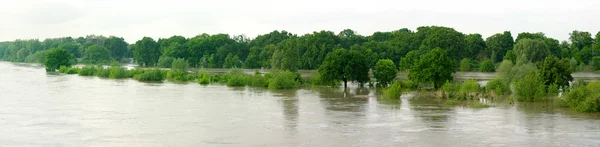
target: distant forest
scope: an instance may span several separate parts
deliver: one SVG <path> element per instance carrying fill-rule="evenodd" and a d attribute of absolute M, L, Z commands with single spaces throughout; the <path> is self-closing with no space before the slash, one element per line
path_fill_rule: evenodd
<path fill-rule="evenodd" d="M 201 34 L 191 38 L 186 38 L 182 36 L 154 39 L 146 36 L 132 44 L 125 42 L 124 38 L 113 36 L 108 37 L 93 35 L 75 38 L 71 37 L 52 38 L 41 41 L 37 39 L 0 42 L 0 60 L 18 62 L 44 63 L 45 55 L 49 50 L 58 48 L 68 51 L 82 63 L 93 64 L 106 64 L 116 61 L 122 61 L 126 58 L 133 58 L 135 63 L 144 66 L 159 66 L 159 60 L 171 60 L 179 58 L 185 59 L 193 67 L 216 68 L 279 68 L 289 70 L 305 69 L 309 70 L 318 69 L 322 64 L 327 54 L 337 49 L 342 49 L 361 52 L 372 69 L 380 59 L 390 59 L 402 70 L 410 69 L 420 56 L 437 48 L 444 50 L 449 58 L 455 61 L 454 68 L 459 71 L 460 61 L 469 63 L 475 67 L 479 66 L 482 61 L 491 62 L 495 64 L 505 60 L 516 62 L 516 54 L 513 49 L 519 47 L 524 49 L 519 53 L 530 55 L 530 60 L 534 62 L 543 60 L 547 55 L 569 60 L 574 67 L 582 67 L 591 63 L 593 57 L 600 56 L 600 32 L 593 37 L 590 32 L 572 31 L 568 41 L 561 41 L 545 36 L 544 33 L 519 33 L 515 40 L 510 31 L 500 32 L 484 39 L 481 34 L 466 34 L 459 32 L 452 28 L 439 26 L 423 26 L 414 31 L 405 28 L 389 32 L 376 32 L 368 36 L 363 36 L 350 29 L 343 30 L 337 34 L 331 31 L 321 31 L 302 35 L 298 35 L 285 31 L 274 31 L 267 34 L 259 35 L 252 39 L 242 35 L 233 36 L 226 34 Z"/>

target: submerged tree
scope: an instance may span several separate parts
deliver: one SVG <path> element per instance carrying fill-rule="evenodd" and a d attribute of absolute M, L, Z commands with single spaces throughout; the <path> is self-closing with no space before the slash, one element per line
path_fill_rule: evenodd
<path fill-rule="evenodd" d="M 379 60 L 376 65 L 375 67 L 375 71 L 373 71 L 374 76 L 379 84 L 383 86 L 386 86 L 392 82 L 390 81 L 393 81 L 397 74 L 397 72 L 398 72 L 396 67 L 392 60 L 388 59 L 383 59 L 385 60 Z"/>
<path fill-rule="evenodd" d="M 336 49 L 336 50 L 328 54 L 323 62 L 323 64 L 319 67 L 318 72 L 321 76 L 321 80 L 326 81 L 331 81 L 340 80 L 344 82 L 344 87 L 347 87 L 347 81 L 354 81 L 360 83 L 361 85 L 369 81 L 368 73 L 369 71 L 368 63 L 366 60 L 365 56 L 357 51 L 348 51 L 344 49 Z"/>
<path fill-rule="evenodd" d="M 69 52 L 59 48 L 60 49 L 54 49 L 47 53 L 45 62 L 46 70 L 52 72 L 58 69 L 62 66 L 70 67 L 72 65 L 71 60 L 75 59 L 74 58 L 74 56 L 70 53 Z"/>
<path fill-rule="evenodd" d="M 541 71 L 541 75 L 545 81 L 545 85 L 557 84 L 559 86 L 569 86 L 569 82 L 573 80 L 573 78 L 571 74 L 572 73 L 572 69 L 570 64 L 568 60 L 565 59 L 561 60 L 557 59 L 559 58 L 553 57 L 549 57 L 545 58 L 544 62 L 539 65 Z"/>
<path fill-rule="evenodd" d="M 417 63 L 413 67 L 410 71 L 408 77 L 411 81 L 423 83 L 431 82 L 434 84 L 434 88 L 437 89 L 441 87 L 446 81 L 453 81 L 452 73 L 454 72 L 453 65 L 454 61 L 450 59 L 447 55 L 446 51 L 439 48 L 437 48 L 421 56 Z"/>

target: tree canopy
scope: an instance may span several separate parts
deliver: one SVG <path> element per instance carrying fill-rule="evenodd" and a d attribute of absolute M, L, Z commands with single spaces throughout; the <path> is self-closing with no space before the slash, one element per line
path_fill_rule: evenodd
<path fill-rule="evenodd" d="M 454 73 L 453 64 L 454 63 L 447 55 L 446 51 L 439 48 L 436 48 L 420 57 L 418 61 L 409 72 L 408 77 L 411 81 L 422 83 L 433 83 L 435 90 L 439 88 L 447 81 L 453 81 L 452 73 Z"/>

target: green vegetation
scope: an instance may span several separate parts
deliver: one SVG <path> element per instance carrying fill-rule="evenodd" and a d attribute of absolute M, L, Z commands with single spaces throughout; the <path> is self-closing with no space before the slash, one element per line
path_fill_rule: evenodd
<path fill-rule="evenodd" d="M 460 63 L 460 71 L 463 72 L 469 72 L 471 69 L 471 64 L 469 59 L 467 58 L 465 58 L 461 60 Z"/>
<path fill-rule="evenodd" d="M 159 82 L 164 80 L 165 78 L 164 72 L 159 69 L 146 69 L 148 70 L 143 70 L 145 71 L 139 74 L 133 75 L 133 77 L 134 79 L 139 81 L 154 82 Z"/>
<path fill-rule="evenodd" d="M 172 61 L 171 69 L 167 74 L 166 78 L 173 81 L 187 81 L 194 80 L 194 78 L 193 76 L 188 74 L 189 63 L 188 63 L 185 59 L 179 58 Z"/>
<path fill-rule="evenodd" d="M 268 87 L 269 85 L 270 75 L 272 74 L 268 74 L 264 76 L 263 76 L 257 71 L 256 73 L 248 78 L 248 85 L 254 87 Z"/>
<path fill-rule="evenodd" d="M 197 79 L 198 83 L 202 85 L 206 85 L 211 83 L 211 76 L 206 73 L 202 68 L 198 73 Z"/>
<path fill-rule="evenodd" d="M 489 81 L 486 85 L 486 90 L 492 91 L 495 93 L 493 94 L 499 95 L 510 94 L 510 89 L 507 82 L 506 84 L 505 81 L 498 77 L 494 79 Z"/>
<path fill-rule="evenodd" d="M 94 66 L 88 65 L 83 67 L 82 67 L 78 74 L 81 76 L 95 76 L 93 75 L 97 72 L 97 68 Z"/>
<path fill-rule="evenodd" d="M 72 64 L 72 62 L 70 62 L 74 59 L 73 55 L 66 51 L 62 49 L 56 49 L 52 50 L 48 53 L 47 54 L 45 61 L 46 71 L 52 72 L 57 70 L 58 69 L 62 66 L 70 67 Z"/>
<path fill-rule="evenodd" d="M 444 82 L 448 81 L 452 81 L 453 77 L 452 76 L 453 71 L 454 73 L 453 66 L 453 61 L 449 58 L 444 50 L 437 48 L 423 55 L 416 64 L 410 71 L 408 77 L 412 81 L 423 83 L 427 83 L 431 82 L 434 84 L 434 88 L 437 89 L 441 87 Z"/>
<path fill-rule="evenodd" d="M 389 59 L 385 59 L 383 60 L 379 60 L 376 64 L 375 69 L 373 72 L 374 76 L 379 84 L 384 87 L 391 83 L 397 75 L 398 72 L 396 67 L 393 61 Z"/>
<path fill-rule="evenodd" d="M 534 71 L 530 71 L 527 75 L 520 79 L 515 82 L 515 91 L 514 93 L 518 101 L 529 101 L 529 102 L 545 100 L 546 98 L 546 91 L 543 78 L 539 71 L 535 70 Z"/>
<path fill-rule="evenodd" d="M 277 72 L 273 72 L 268 83 L 268 88 L 271 89 L 290 89 L 298 87 L 299 85 L 298 81 L 295 80 L 299 77 L 294 73 L 289 71 L 279 71 Z"/>
<path fill-rule="evenodd" d="M 569 91 L 566 95 L 564 95 L 560 101 L 561 106 L 570 108 L 579 112 L 600 112 L 600 85 L 597 81 L 595 82 L 591 82 L 587 84 L 583 83 L 578 86 L 576 86 Z"/>
<path fill-rule="evenodd" d="M 110 63 L 111 59 L 111 55 L 110 50 L 109 50 L 102 46 L 96 45 L 91 45 L 93 46 L 89 46 L 86 51 L 86 54 L 83 59 L 85 63 L 95 64 Z"/>
<path fill-rule="evenodd" d="M 238 68 L 234 68 L 230 70 L 230 71 L 227 75 L 227 80 L 226 85 L 228 86 L 235 87 L 242 86 L 246 86 L 248 79 L 246 74 L 244 74 L 242 70 Z"/>
<path fill-rule="evenodd" d="M 159 57 L 158 63 L 158 67 L 165 68 L 171 68 L 172 66 L 173 60 L 176 60 L 172 57 L 161 57 L 160 59 Z"/>
<path fill-rule="evenodd" d="M 600 70 L 600 56 L 596 56 L 592 58 L 590 65 L 591 66 L 593 70 Z"/>
<path fill-rule="evenodd" d="M 384 97 L 392 99 L 400 99 L 402 92 L 402 87 L 403 87 L 401 82 L 398 81 L 391 83 L 390 87 L 383 89 L 383 93 Z"/>
<path fill-rule="evenodd" d="M 337 49 L 329 54 L 328 53 L 323 63 L 318 70 L 321 80 L 328 82 L 332 81 L 339 80 L 343 81 L 345 87 L 347 87 L 347 81 L 353 81 L 357 82 L 361 85 L 369 81 L 368 73 L 369 69 L 368 64 L 364 55 L 357 51 L 348 51 L 344 49 Z"/>
<path fill-rule="evenodd" d="M 479 69 L 480 72 L 495 72 L 495 68 L 494 64 L 491 60 L 487 59 L 483 60 L 480 64 Z"/>

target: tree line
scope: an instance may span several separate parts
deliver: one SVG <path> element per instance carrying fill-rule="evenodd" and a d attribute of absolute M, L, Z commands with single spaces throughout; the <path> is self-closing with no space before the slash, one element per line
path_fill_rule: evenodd
<path fill-rule="evenodd" d="M 192 67 L 218 68 L 278 68 L 294 70 L 299 69 L 318 69 L 326 58 L 327 54 L 338 49 L 343 49 L 349 51 L 356 51 L 365 56 L 369 68 L 374 67 L 377 61 L 381 59 L 390 59 L 403 70 L 410 69 L 419 57 L 436 48 L 444 50 L 452 61 L 456 62 L 454 69 L 459 71 L 460 60 L 467 59 L 475 67 L 487 59 L 494 63 L 507 59 L 516 61 L 515 48 L 526 48 L 523 53 L 532 53 L 534 61 L 539 61 L 550 55 L 571 61 L 578 66 L 592 64 L 592 58 L 600 54 L 600 32 L 593 38 L 590 32 L 576 31 L 571 32 L 569 40 L 560 42 L 541 33 L 519 33 L 516 39 L 513 39 L 511 32 L 507 31 L 495 34 L 484 39 L 480 34 L 466 34 L 459 32 L 452 28 L 437 26 L 423 26 L 414 31 L 405 28 L 399 30 L 387 32 L 376 32 L 369 36 L 363 36 L 349 29 L 336 33 L 329 31 L 321 31 L 303 35 L 298 35 L 283 31 L 274 31 L 251 39 L 242 35 L 233 36 L 226 34 L 203 34 L 190 38 L 179 36 L 155 39 L 146 36 L 132 44 L 125 42 L 123 38 L 112 36 L 108 37 L 92 35 L 76 38 L 68 37 L 47 39 L 40 41 L 35 39 L 29 40 L 18 40 L 0 43 L 0 60 L 20 62 L 41 62 L 41 55 L 51 49 L 60 48 L 67 51 L 84 63 L 107 63 L 133 57 L 135 63 L 145 66 L 157 66 L 160 58 L 182 58 L 187 60 Z"/>

